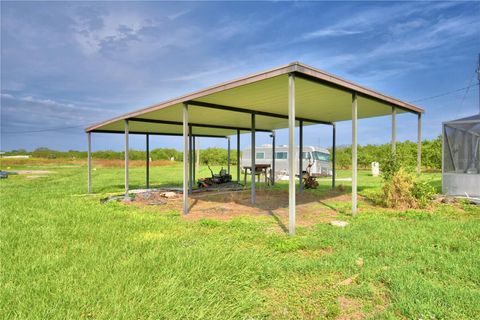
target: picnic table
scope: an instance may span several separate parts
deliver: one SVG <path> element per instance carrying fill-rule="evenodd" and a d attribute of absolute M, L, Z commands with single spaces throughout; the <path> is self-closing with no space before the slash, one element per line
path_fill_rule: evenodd
<path fill-rule="evenodd" d="M 260 180 L 260 176 L 263 174 L 265 178 L 265 185 L 269 185 L 268 173 L 270 169 L 271 165 L 269 164 L 256 164 L 255 167 L 255 175 L 259 177 L 258 180 L 256 178 L 256 182 Z M 243 166 L 244 174 L 244 184 L 246 187 L 247 177 L 248 172 L 252 173 L 252 167 L 250 166 Z"/>

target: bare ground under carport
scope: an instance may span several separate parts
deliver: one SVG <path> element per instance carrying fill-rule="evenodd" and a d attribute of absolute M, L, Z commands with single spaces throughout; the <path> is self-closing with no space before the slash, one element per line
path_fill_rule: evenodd
<path fill-rule="evenodd" d="M 265 190 L 257 190 L 257 198 L 255 206 L 251 204 L 250 190 L 233 191 L 216 191 L 196 192 L 189 196 L 190 212 L 182 217 L 187 220 L 213 219 L 218 220 L 230 220 L 237 217 L 272 217 L 283 231 L 288 231 L 288 191 L 263 189 Z M 320 223 L 327 223 L 338 218 L 338 212 L 326 202 L 350 201 L 349 195 L 338 191 L 327 192 L 321 195 L 308 192 L 297 194 L 297 225 L 302 226 L 308 226 Z M 181 193 L 175 193 L 169 198 L 164 197 L 164 192 L 154 191 L 137 194 L 132 204 L 143 206 L 151 206 L 160 212 L 177 211 L 182 211 L 182 200 Z"/>

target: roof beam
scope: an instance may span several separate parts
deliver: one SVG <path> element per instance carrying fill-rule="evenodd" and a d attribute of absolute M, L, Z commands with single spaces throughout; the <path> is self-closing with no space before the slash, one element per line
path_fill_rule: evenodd
<path fill-rule="evenodd" d="M 153 135 L 174 136 L 181 136 L 184 134 L 180 133 L 165 133 L 147 132 L 133 131 L 129 131 L 129 134 L 146 134 Z M 93 130 L 89 132 L 98 133 L 105 133 L 120 134 L 124 134 L 124 131 L 107 130 L 103 130 L 99 129 L 101 130 Z M 220 138 L 226 138 L 226 136 L 222 135 L 212 135 L 198 134 L 194 134 L 191 136 L 199 137 Z"/>
<path fill-rule="evenodd" d="M 220 125 L 203 124 L 197 123 L 188 123 L 193 127 L 198 127 L 209 128 L 218 129 L 235 130 L 250 131 L 251 129 L 252 128 L 240 127 L 236 127 Z M 182 122 L 173 121 L 165 120 L 150 119 L 140 118 L 133 117 L 128 119 L 130 121 L 140 122 L 153 123 L 163 124 L 178 125 L 183 125 Z M 271 132 L 271 130 L 263 129 L 257 129 L 257 131 L 267 132 Z"/>
<path fill-rule="evenodd" d="M 185 102 L 189 105 L 216 109 L 230 111 L 257 115 L 284 119 L 288 119 L 288 115 L 285 115 L 267 112 L 260 111 L 256 111 L 248 109 L 230 106 L 216 104 L 205 102 L 200 101 L 196 101 L 190 100 L 192 101 Z M 296 117 L 296 121 L 301 121 L 319 124 L 334 125 L 330 122 L 311 119 L 306 118 Z M 256 131 L 260 131 L 258 128 Z"/>

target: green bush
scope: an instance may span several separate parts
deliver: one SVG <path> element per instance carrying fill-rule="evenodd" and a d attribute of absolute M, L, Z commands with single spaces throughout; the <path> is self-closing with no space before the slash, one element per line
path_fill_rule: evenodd
<path fill-rule="evenodd" d="M 395 156 L 391 156 L 384 161 L 384 167 L 382 172 L 382 176 L 384 183 L 382 191 L 383 191 L 381 201 L 386 207 L 400 209 L 409 209 L 424 208 L 428 206 L 435 193 L 435 188 L 428 184 L 428 182 L 419 180 L 418 177 L 412 174 L 408 170 L 401 166 Z"/>
<path fill-rule="evenodd" d="M 382 162 L 382 166 L 381 171 L 383 180 L 387 182 L 387 181 L 391 181 L 394 175 L 399 171 L 401 167 L 399 162 L 395 156 L 389 156 L 391 157 L 386 157 Z"/>
<path fill-rule="evenodd" d="M 435 188 L 432 186 L 426 181 L 422 181 L 416 180 L 413 187 L 412 192 L 413 196 L 417 199 L 418 204 L 420 208 L 424 208 L 428 206 L 431 200 L 433 200 L 435 193 Z"/>

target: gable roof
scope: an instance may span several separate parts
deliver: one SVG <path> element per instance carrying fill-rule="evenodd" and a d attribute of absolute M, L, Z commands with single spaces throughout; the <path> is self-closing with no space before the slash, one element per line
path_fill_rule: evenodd
<path fill-rule="evenodd" d="M 391 114 L 392 107 L 397 107 L 397 113 L 409 112 L 414 113 L 424 113 L 423 109 L 411 104 L 378 92 L 328 73 L 298 62 L 293 63 L 223 83 L 173 99 L 125 114 L 87 127 L 85 132 L 116 132 L 120 133 L 124 131 L 124 120 L 129 120 L 129 128 L 132 133 L 182 134 L 182 108 L 184 103 L 189 104 L 189 122 L 192 126 L 192 134 L 225 136 L 235 134 L 238 130 L 250 130 L 250 113 L 256 113 L 256 125 L 259 131 L 268 131 L 287 127 L 288 109 L 288 74 L 294 74 L 296 78 L 295 84 L 296 92 L 296 115 L 298 120 L 303 120 L 305 125 L 320 123 L 329 124 L 340 121 L 351 120 L 351 97 L 354 92 L 358 94 L 358 118 L 366 118 Z"/>

